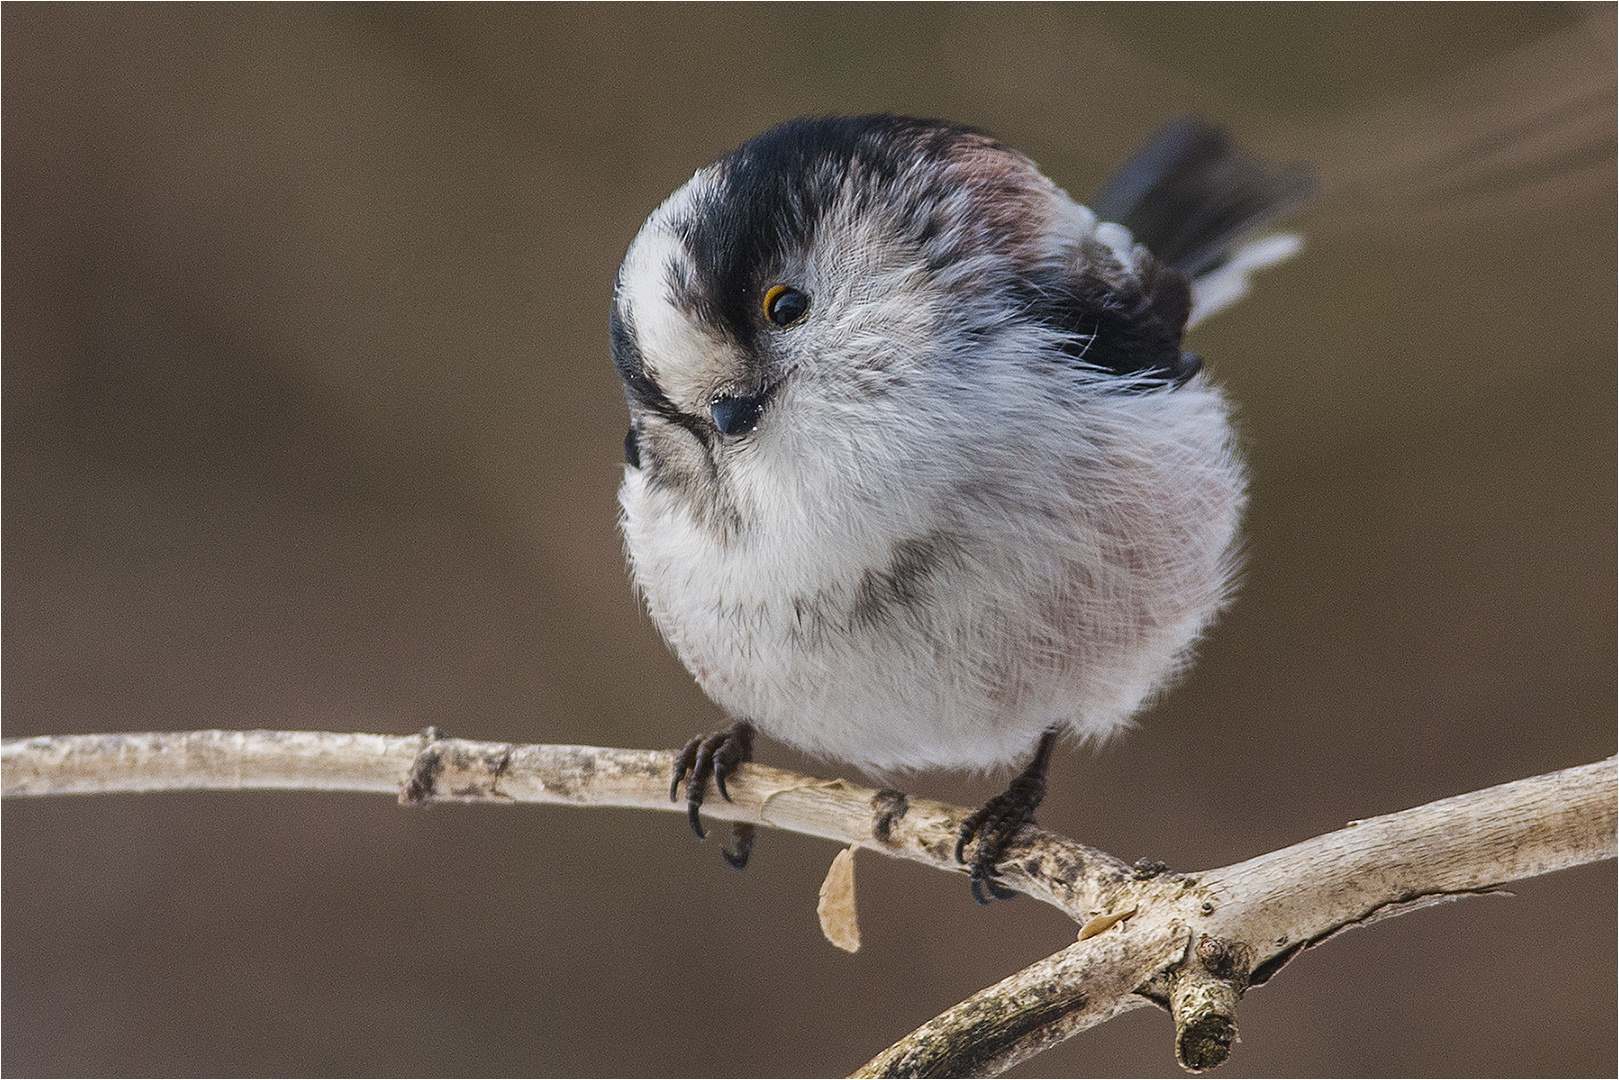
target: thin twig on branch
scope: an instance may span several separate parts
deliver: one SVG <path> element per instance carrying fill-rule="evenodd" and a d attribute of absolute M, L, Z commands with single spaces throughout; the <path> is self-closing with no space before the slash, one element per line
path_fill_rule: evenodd
<path fill-rule="evenodd" d="M 1235 1001 L 1301 951 L 1344 929 L 1514 881 L 1615 856 L 1619 758 L 1611 758 L 1376 817 L 1231 866 L 1189 874 L 1136 866 L 1053 833 L 1028 828 L 1003 866 L 1003 882 L 1064 911 L 1081 927 L 1077 943 L 989 988 L 932 1020 L 861 1068 L 862 1076 L 994 1075 L 1088 1027 L 1151 1001 L 1167 1007 L 1175 1018 L 1177 1059 L 1196 1072 L 1221 1063 L 1235 1037 Z M 266 731 L 218 731 L 39 737 L 0 744 L 0 795 L 11 796 L 188 790 L 302 789 L 394 793 L 403 801 L 533 802 L 683 811 L 668 795 L 671 752 L 482 742 L 444 738 L 431 731 L 415 736 Z M 954 845 L 967 809 L 749 763 L 728 782 L 732 802 L 706 802 L 705 815 L 812 835 L 957 872 Z"/>

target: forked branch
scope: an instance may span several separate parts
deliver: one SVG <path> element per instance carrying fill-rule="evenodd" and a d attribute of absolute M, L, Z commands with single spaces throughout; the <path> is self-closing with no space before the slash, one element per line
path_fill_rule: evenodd
<path fill-rule="evenodd" d="M 987 989 L 926 1024 L 863 1067 L 863 1076 L 992 1075 L 1118 1013 L 1156 1001 L 1175 1018 L 1177 1058 L 1195 1072 L 1221 1063 L 1235 1038 L 1235 1001 L 1302 950 L 1346 928 L 1566 867 L 1615 857 L 1619 759 L 1611 758 L 1376 817 L 1231 866 L 1189 874 L 1127 863 L 1042 829 L 1027 829 L 1003 870 L 1005 883 L 1065 911 L 1081 926 L 1077 943 Z M 684 811 L 668 798 L 670 752 L 480 742 L 439 737 L 267 731 L 192 732 L 40 737 L 5 741 L 0 750 L 0 795 L 13 796 L 215 789 L 337 790 L 397 794 L 402 801 L 534 802 Z M 967 810 L 938 802 L 749 764 L 730 779 L 731 803 L 711 799 L 704 814 L 817 836 L 960 873 L 953 847 Z"/>

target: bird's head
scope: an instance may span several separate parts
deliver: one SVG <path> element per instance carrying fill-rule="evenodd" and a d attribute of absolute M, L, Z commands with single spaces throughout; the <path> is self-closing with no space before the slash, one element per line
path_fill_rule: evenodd
<path fill-rule="evenodd" d="M 1072 384 L 1159 385 L 1192 375 L 1178 345 L 1189 305 L 1186 279 L 1154 263 L 1122 227 L 1099 224 L 1022 155 L 959 125 L 887 115 L 796 120 L 764 133 L 699 172 L 652 214 L 632 244 L 618 273 L 611 313 L 611 345 L 632 413 L 625 456 L 650 484 L 688 500 L 697 517 L 724 529 L 745 525 L 755 479 L 779 492 L 794 486 L 807 513 L 817 490 L 835 490 L 844 507 L 864 490 L 876 498 L 890 472 L 926 454 L 972 454 L 975 434 L 1014 415 L 1039 416 L 1043 402 L 1029 399 L 1029 366 L 1073 368 Z"/>

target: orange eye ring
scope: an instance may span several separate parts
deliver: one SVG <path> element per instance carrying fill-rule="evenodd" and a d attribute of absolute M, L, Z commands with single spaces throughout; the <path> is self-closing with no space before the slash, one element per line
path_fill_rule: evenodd
<path fill-rule="evenodd" d="M 800 290 L 784 284 L 776 284 L 769 288 L 762 299 L 761 308 L 763 314 L 773 324 L 784 327 L 792 324 L 803 318 L 809 308 L 810 298 Z"/>

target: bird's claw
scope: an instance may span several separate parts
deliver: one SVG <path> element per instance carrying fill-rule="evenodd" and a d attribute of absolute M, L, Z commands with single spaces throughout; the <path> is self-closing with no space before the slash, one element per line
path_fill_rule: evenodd
<path fill-rule="evenodd" d="M 1015 782 L 1006 792 L 993 798 L 963 822 L 955 848 L 956 861 L 969 865 L 973 900 L 981 906 L 996 900 L 1011 900 L 1019 893 L 993 880 L 999 876 L 998 864 L 1023 826 L 1035 824 L 1035 811 L 1040 799 L 1018 789 Z M 970 861 L 965 856 L 965 849 L 976 837 L 977 845 Z"/>
<path fill-rule="evenodd" d="M 739 765 L 752 759 L 754 728 L 749 722 L 739 721 L 727 730 L 692 738 L 677 755 L 670 791 L 671 801 L 677 800 L 680 782 L 687 779 L 687 808 L 689 824 L 699 839 L 707 839 L 707 834 L 701 823 L 700 812 L 711 777 L 723 799 L 731 801 L 726 784 L 729 777 Z M 755 838 L 755 828 L 752 824 L 738 823 L 733 828 L 733 849 L 722 849 L 722 858 L 728 867 L 740 870 L 747 864 Z"/>
<path fill-rule="evenodd" d="M 955 846 L 955 861 L 969 866 L 973 900 L 980 905 L 987 905 L 994 900 L 1011 900 L 1019 893 L 993 880 L 999 876 L 998 866 L 1022 827 L 1035 824 L 1035 813 L 1046 794 L 1046 776 L 1057 733 L 1048 730 L 1042 737 L 1033 760 L 1027 768 L 1012 780 L 1005 792 L 992 798 L 963 822 Z M 967 845 L 976 839 L 976 848 L 969 863 L 965 854 Z"/>

